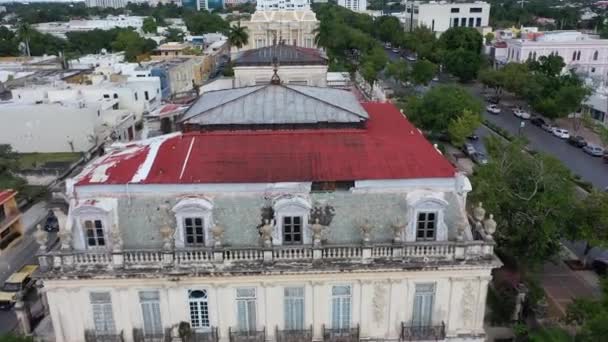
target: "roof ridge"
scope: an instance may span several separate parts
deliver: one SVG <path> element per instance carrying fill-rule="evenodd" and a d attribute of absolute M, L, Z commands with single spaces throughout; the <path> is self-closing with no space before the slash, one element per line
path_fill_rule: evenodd
<path fill-rule="evenodd" d="M 329 105 L 336 108 L 341 109 L 348 112 L 353 114 L 358 117 L 368 120 L 369 118 L 356 113 L 349 109 L 332 103 L 323 99 L 316 97 L 301 91 L 293 88 L 293 85 L 287 85 L 281 84 L 281 86 L 283 86 L 305 96 L 309 97 Z M 364 111 L 368 112 L 363 107 L 362 107 Z M 356 103 L 361 103 L 358 101 L 356 101 Z M 312 87 L 313 88 L 319 88 L 317 87 Z M 311 86 L 305 86 L 307 87 L 311 87 Z"/>
<path fill-rule="evenodd" d="M 235 88 L 230 89 L 238 89 L 251 88 L 260 87 L 257 89 L 253 89 L 252 91 L 242 94 L 231 99 L 227 101 L 217 104 L 206 109 L 205 112 L 207 112 L 213 109 L 221 107 L 229 103 L 231 103 L 239 99 L 264 89 L 268 85 L 255 85 L 255 86 Z M 196 117 L 203 115 L 203 112 L 201 112 L 189 117 L 185 117 L 187 113 L 190 109 L 192 107 L 197 103 L 200 98 L 200 95 L 199 98 L 191 104 L 189 108 L 184 112 L 184 118 L 177 121 L 181 122 Z M 220 89 L 214 91 L 224 91 L 228 89 Z"/>

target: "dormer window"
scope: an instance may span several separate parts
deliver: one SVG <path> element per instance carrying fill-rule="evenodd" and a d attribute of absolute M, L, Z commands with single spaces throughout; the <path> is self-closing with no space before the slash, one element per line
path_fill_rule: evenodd
<path fill-rule="evenodd" d="M 172 209 L 176 216 L 176 221 L 177 225 L 174 238 L 176 247 L 180 248 L 187 247 L 193 247 L 210 246 L 213 242 L 210 236 L 210 230 L 213 226 L 213 221 L 212 214 L 213 204 L 207 199 L 199 197 L 188 197 L 179 201 Z"/>
<path fill-rule="evenodd" d="M 308 232 L 308 219 L 311 207 L 309 201 L 301 197 L 296 196 L 292 197 L 284 196 L 276 200 L 273 207 L 275 218 L 275 226 L 273 234 L 273 244 L 280 245 L 309 244 L 311 238 Z"/>
<path fill-rule="evenodd" d="M 72 230 L 74 249 L 78 250 L 95 249 L 107 249 L 112 248 L 112 241 L 110 238 L 113 226 L 119 223 L 112 220 L 114 211 L 116 210 L 116 199 L 105 199 L 87 200 L 80 202 L 72 211 L 71 215 L 74 219 L 66 229 Z"/>
<path fill-rule="evenodd" d="M 441 198 L 441 194 L 431 194 L 415 192 L 408 195 L 408 213 L 409 223 L 406 227 L 404 241 L 410 242 L 421 241 L 445 241 L 448 237 L 448 229 L 444 221 L 444 213 L 448 204 L 445 200 Z"/>
<path fill-rule="evenodd" d="M 106 241 L 103 224 L 102 220 L 98 219 L 96 220 L 84 220 L 82 226 L 83 226 L 86 243 L 87 248 L 106 247 Z"/>
<path fill-rule="evenodd" d="M 437 212 L 418 212 L 416 227 L 416 241 L 433 241 L 436 239 L 437 217 Z"/>

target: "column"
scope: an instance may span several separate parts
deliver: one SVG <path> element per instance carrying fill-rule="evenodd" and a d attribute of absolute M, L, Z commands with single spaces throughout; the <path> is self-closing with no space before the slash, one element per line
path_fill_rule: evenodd
<path fill-rule="evenodd" d="M 362 280 L 356 285 L 358 292 L 353 287 L 353 296 L 354 302 L 359 304 L 357 306 L 353 305 L 353 311 L 356 312 L 356 307 L 360 313 L 354 318 L 355 324 L 358 323 L 360 328 L 360 338 L 367 338 L 372 336 L 377 337 L 371 334 L 372 326 L 371 321 L 377 324 L 376 318 L 378 314 L 376 304 L 378 304 L 372 300 L 376 300 L 374 290 L 375 283 L 371 280 L 368 279 Z"/>
<path fill-rule="evenodd" d="M 475 333 L 484 334 L 484 319 L 486 306 L 486 302 L 489 282 L 492 280 L 491 276 L 483 276 L 479 278 L 477 294 L 478 294 L 477 303 L 477 308 L 475 322 L 473 327 Z"/>
<path fill-rule="evenodd" d="M 313 292 L 313 304 L 312 308 L 313 314 L 313 341 L 323 341 L 322 331 L 323 325 L 330 315 L 327 312 L 327 302 L 329 302 L 329 298 L 327 298 L 327 292 L 325 287 L 325 283 L 321 281 L 312 281 L 311 285 Z"/>
<path fill-rule="evenodd" d="M 398 339 L 401 335 L 401 322 L 405 321 L 404 314 L 410 304 L 406 297 L 407 293 L 407 285 L 404 281 L 404 279 L 389 279 L 388 309 L 387 324 L 387 333 L 386 337 L 389 339 Z"/>

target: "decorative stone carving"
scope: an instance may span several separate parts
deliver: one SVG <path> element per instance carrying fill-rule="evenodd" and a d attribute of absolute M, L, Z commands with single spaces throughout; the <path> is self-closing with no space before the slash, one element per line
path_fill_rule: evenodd
<path fill-rule="evenodd" d="M 493 239 L 493 235 L 496 231 L 497 224 L 493 218 L 493 214 L 490 214 L 488 219 L 484 220 L 483 223 L 484 229 L 487 235 L 488 239 Z"/>
<path fill-rule="evenodd" d="M 71 247 L 72 234 L 70 230 L 69 231 L 66 227 L 62 227 L 57 233 L 60 239 L 61 245 L 61 250 L 70 250 L 72 246 Z"/>
<path fill-rule="evenodd" d="M 466 223 L 463 219 L 462 221 L 457 224 L 457 241 L 462 241 L 464 240 L 464 236 L 467 224 Z"/>
<path fill-rule="evenodd" d="M 398 243 L 402 241 L 402 236 L 406 223 L 400 219 L 396 219 L 391 225 L 391 227 L 393 231 L 393 242 Z"/>
<path fill-rule="evenodd" d="M 272 234 L 273 232 L 274 220 L 270 220 L 266 219 L 264 225 L 259 228 L 259 232 L 260 232 L 264 247 L 271 247 L 272 245 Z"/>
<path fill-rule="evenodd" d="M 114 251 L 122 251 L 123 247 L 123 242 L 121 234 L 117 224 L 113 224 L 111 234 L 112 238 L 113 246 L 112 245 Z"/>
<path fill-rule="evenodd" d="M 387 288 L 383 283 L 377 282 L 374 285 L 373 308 L 373 318 L 375 323 L 379 324 L 384 321 L 384 312 L 387 305 L 386 301 L 387 299 Z"/>
<path fill-rule="evenodd" d="M 465 285 L 463 289 L 463 294 L 461 302 L 462 313 L 461 314 L 463 322 L 464 327 L 472 327 L 474 322 L 475 304 L 475 293 L 472 282 L 468 281 Z"/>
<path fill-rule="evenodd" d="M 214 247 L 221 247 L 224 233 L 224 228 L 216 223 L 211 229 L 211 231 L 213 238 Z"/>
<path fill-rule="evenodd" d="M 477 206 L 473 209 L 473 218 L 478 222 L 482 222 L 482 221 L 485 217 L 485 213 L 486 213 L 484 208 L 482 202 L 478 202 Z"/>
<path fill-rule="evenodd" d="M 166 250 L 171 250 L 173 247 L 173 238 L 174 230 L 171 226 L 167 225 L 163 225 L 160 229 L 160 233 L 163 240 L 163 249 Z"/>
<path fill-rule="evenodd" d="M 42 226 L 39 224 L 36 226 L 36 230 L 34 234 L 34 237 L 36 241 L 39 245 L 39 250 L 42 251 L 46 251 L 46 244 L 48 240 L 48 234 L 46 231 L 42 230 Z"/>
<path fill-rule="evenodd" d="M 322 225 L 319 222 L 319 218 L 315 219 L 315 223 L 310 226 L 311 227 L 312 235 L 313 246 L 319 246 L 321 245 L 322 237 L 324 231 L 326 227 Z"/>
<path fill-rule="evenodd" d="M 368 222 L 370 221 L 365 220 L 359 224 L 360 229 L 362 237 L 364 243 L 368 243 L 371 239 L 371 235 L 373 228 L 372 224 Z"/>

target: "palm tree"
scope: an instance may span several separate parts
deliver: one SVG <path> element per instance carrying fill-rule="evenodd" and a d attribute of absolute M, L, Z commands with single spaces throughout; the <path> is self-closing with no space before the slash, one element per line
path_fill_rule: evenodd
<path fill-rule="evenodd" d="M 29 58 L 31 56 L 30 47 L 30 39 L 33 31 L 31 27 L 28 23 L 21 23 L 18 28 L 18 35 L 20 39 L 24 41 L 26 54 Z"/>
<path fill-rule="evenodd" d="M 237 50 L 248 44 L 249 35 L 246 27 L 242 27 L 239 20 L 238 25 L 231 25 L 229 35 L 228 37 L 229 43 L 233 46 L 237 47 Z"/>

